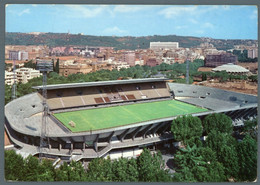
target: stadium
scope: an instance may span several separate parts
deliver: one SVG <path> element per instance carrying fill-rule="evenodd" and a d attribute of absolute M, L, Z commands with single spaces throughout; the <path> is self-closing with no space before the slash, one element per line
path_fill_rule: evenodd
<path fill-rule="evenodd" d="M 17 152 L 24 156 L 33 155 L 39 155 L 40 151 L 45 157 L 52 158 L 58 158 L 64 160 L 90 160 L 99 157 L 109 156 L 112 158 L 116 156 L 121 157 L 133 156 L 138 155 L 143 147 L 152 146 L 159 143 L 163 143 L 172 142 L 173 137 L 170 131 L 172 120 L 179 116 L 188 114 L 202 118 L 209 114 L 216 113 L 224 113 L 232 118 L 234 126 L 238 126 L 243 123 L 243 120 L 257 116 L 257 96 L 239 93 L 201 86 L 184 84 L 170 83 L 164 78 L 146 78 L 140 79 L 90 82 L 52 85 L 46 85 L 47 95 L 48 114 L 43 118 L 43 86 L 32 87 L 37 90 L 37 92 L 23 96 L 12 101 L 5 106 L 5 129 L 10 139 L 14 144 L 17 149 Z M 45 141 L 46 145 L 42 148 L 40 146 L 43 119 L 46 119 Z"/>

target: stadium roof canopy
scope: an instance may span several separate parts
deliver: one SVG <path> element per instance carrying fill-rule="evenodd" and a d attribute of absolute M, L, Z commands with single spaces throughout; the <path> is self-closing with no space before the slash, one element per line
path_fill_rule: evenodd
<path fill-rule="evenodd" d="M 225 64 L 217 67 L 211 70 L 214 71 L 225 71 L 229 73 L 246 73 L 250 71 L 245 68 L 238 65 L 236 65 L 232 63 L 227 63 L 229 64 Z"/>
<path fill-rule="evenodd" d="M 121 80 L 105 81 L 95 82 L 91 82 L 77 83 L 59 84 L 51 85 L 47 85 L 46 88 L 47 90 L 62 89 L 74 88 L 85 87 L 98 86 L 111 85 L 128 84 L 140 83 L 149 82 L 159 82 L 169 80 L 166 78 L 142 78 L 144 79 L 139 79 Z M 43 86 L 35 86 L 31 88 L 33 88 L 39 90 L 43 88 Z"/>

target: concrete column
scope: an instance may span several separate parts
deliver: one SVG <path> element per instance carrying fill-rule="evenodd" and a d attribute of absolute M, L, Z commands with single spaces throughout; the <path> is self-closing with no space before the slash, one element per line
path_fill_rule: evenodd
<path fill-rule="evenodd" d="M 151 125 L 153 124 L 149 125 L 144 129 L 142 130 L 141 134 L 144 139 L 146 134 L 153 125 Z"/>
<path fill-rule="evenodd" d="M 125 130 L 119 137 L 119 138 L 121 141 L 122 143 L 124 139 L 124 138 L 128 133 L 128 132 L 130 129 L 129 128 Z"/>
<path fill-rule="evenodd" d="M 139 126 L 138 128 L 137 126 L 137 130 L 136 128 L 132 133 L 132 139 L 133 141 L 135 137 L 142 127 L 143 126 Z"/>
<path fill-rule="evenodd" d="M 59 152 L 61 150 L 62 146 L 61 142 L 60 144 L 59 142 Z"/>
<path fill-rule="evenodd" d="M 114 134 L 114 130 L 108 137 L 108 142 L 111 143 L 111 138 L 112 138 Z"/>
<path fill-rule="evenodd" d="M 172 125 L 170 124 L 165 124 L 167 125 L 163 128 L 162 133 L 162 134 Z"/>
<path fill-rule="evenodd" d="M 156 124 L 158 125 L 152 129 L 151 132 L 154 136 L 155 133 L 156 132 L 161 128 L 167 124 L 167 122 L 163 122 L 163 123 Z"/>
<path fill-rule="evenodd" d="M 97 152 L 98 151 L 97 142 L 98 144 L 99 135 L 98 133 L 97 136 L 93 143 L 94 150 Z"/>
<path fill-rule="evenodd" d="M 251 114 L 253 110 L 250 108 L 246 110 L 245 111 L 242 116 L 244 118 L 245 118 Z"/>
<path fill-rule="evenodd" d="M 73 142 L 71 142 L 71 154 L 73 151 Z"/>

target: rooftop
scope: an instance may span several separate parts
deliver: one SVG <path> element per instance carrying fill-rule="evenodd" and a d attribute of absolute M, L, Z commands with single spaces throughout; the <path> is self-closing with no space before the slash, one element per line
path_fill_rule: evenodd
<path fill-rule="evenodd" d="M 227 63 L 229 64 L 225 64 L 217 67 L 211 70 L 214 71 L 219 71 L 234 72 L 241 72 L 246 73 L 244 72 L 249 72 L 249 70 L 245 68 L 238 65 L 236 65 L 232 63 Z"/>
<path fill-rule="evenodd" d="M 169 80 L 165 78 L 142 78 L 144 79 L 140 79 L 122 80 L 105 81 L 93 82 L 75 83 L 62 84 L 54 85 L 48 85 L 46 86 L 47 90 L 60 89 L 75 88 L 82 87 L 99 86 L 110 85 L 127 84 L 139 83 L 152 82 L 159 82 Z M 43 86 L 35 86 L 31 88 L 33 88 L 39 90 L 43 88 Z"/>

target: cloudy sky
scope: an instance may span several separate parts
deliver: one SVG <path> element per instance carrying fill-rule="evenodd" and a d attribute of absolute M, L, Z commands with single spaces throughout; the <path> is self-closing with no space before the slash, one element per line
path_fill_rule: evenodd
<path fill-rule="evenodd" d="M 137 36 L 160 35 L 172 35 L 206 37 L 210 37 L 218 39 L 257 39 L 257 6 L 243 6 L 239 5 L 225 6 L 202 6 L 162 5 L 88 5 L 8 5 L 6 8 L 6 32 L 46 32 L 65 33 L 69 32 L 73 34 L 82 33 L 86 35 L 119 36 Z"/>

